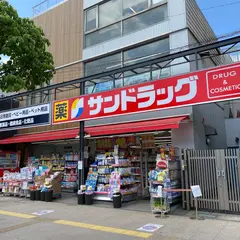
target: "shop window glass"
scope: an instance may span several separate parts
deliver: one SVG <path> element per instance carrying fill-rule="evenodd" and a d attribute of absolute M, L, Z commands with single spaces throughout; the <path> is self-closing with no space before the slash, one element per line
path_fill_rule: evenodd
<path fill-rule="evenodd" d="M 162 40 L 161 40 L 148 44 L 129 50 L 124 52 L 124 65 L 128 65 L 137 63 L 138 62 L 145 61 L 153 58 L 159 56 L 159 54 L 168 52 L 170 47 L 169 46 L 169 39 L 167 38 Z"/>
<path fill-rule="evenodd" d="M 111 0 L 113 1 L 106 2 L 106 3 L 99 6 L 99 27 L 103 27 L 111 24 L 115 22 L 120 20 L 122 16 L 121 5 L 121 0 Z"/>
<path fill-rule="evenodd" d="M 85 94 L 90 94 L 94 92 L 95 85 L 93 84 L 85 86 Z"/>
<path fill-rule="evenodd" d="M 140 12 L 148 8 L 148 0 L 123 0 L 123 16 L 125 17 L 133 15 L 138 13 L 139 12 Z"/>
<path fill-rule="evenodd" d="M 108 81 L 106 82 L 102 82 L 95 84 L 91 84 L 85 87 L 85 94 L 90 94 L 98 92 L 105 91 L 113 89 L 113 81 Z M 120 79 L 115 80 L 115 88 L 118 88 L 123 87 L 123 80 L 122 78 Z"/>
<path fill-rule="evenodd" d="M 99 92 L 106 91 L 113 89 L 113 81 L 108 81 L 106 82 L 101 82 L 96 84 L 95 88 L 95 92 Z"/>
<path fill-rule="evenodd" d="M 162 78 L 166 78 L 170 76 L 171 75 L 170 68 L 166 68 L 162 69 L 156 70 L 152 72 L 152 80 L 157 80 Z"/>
<path fill-rule="evenodd" d="M 129 74 L 125 74 L 124 81 L 124 85 L 126 86 L 128 85 L 132 85 L 141 83 L 145 82 L 150 81 L 150 72 L 145 72 L 147 73 L 135 74 L 131 74 L 130 76 L 126 76 Z"/>
<path fill-rule="evenodd" d="M 88 10 L 87 10 L 85 14 L 86 14 L 86 31 L 89 31 L 97 28 L 97 9 L 95 6 L 95 8 Z"/>
<path fill-rule="evenodd" d="M 119 53 L 117 54 L 111 55 L 106 57 L 89 62 L 85 64 L 85 76 L 93 75 L 99 73 L 106 71 L 107 71 L 118 68 L 122 66 L 121 61 L 121 54 Z"/>
<path fill-rule="evenodd" d="M 115 80 L 115 88 L 119 88 L 123 87 L 123 79 L 122 78 L 120 79 Z"/>
<path fill-rule="evenodd" d="M 123 22 L 123 33 L 124 35 L 129 34 L 133 32 L 141 30 L 150 26 L 166 20 L 167 18 L 167 4 L 166 4 L 156 8 L 135 16 L 124 21 Z"/>
<path fill-rule="evenodd" d="M 85 35 L 85 47 L 89 47 L 115 38 L 121 36 L 121 23 L 117 23 L 117 24 L 112 25 L 103 29 L 99 30 L 89 34 Z"/>

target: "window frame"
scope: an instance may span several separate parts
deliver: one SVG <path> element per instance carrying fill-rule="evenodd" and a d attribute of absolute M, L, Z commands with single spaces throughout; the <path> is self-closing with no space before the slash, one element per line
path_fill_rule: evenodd
<path fill-rule="evenodd" d="M 126 52 L 142 46 L 145 45 L 151 44 L 159 41 L 168 39 L 169 45 L 169 52 L 170 50 L 170 41 L 169 34 L 168 36 L 164 36 L 161 38 L 153 40 L 150 42 L 146 42 L 142 45 L 139 44 L 139 45 L 121 50 L 118 52 L 114 53 L 110 55 L 100 57 L 89 60 L 85 62 L 84 63 L 84 76 L 90 76 L 86 74 L 86 64 L 90 63 L 94 61 L 101 60 L 101 59 L 109 56 L 114 55 L 120 54 L 121 60 L 121 67 L 125 66 L 125 64 L 135 60 L 126 60 L 126 62 L 125 63 L 124 52 Z M 141 72 L 138 74 L 136 75 L 141 75 L 149 73 L 150 77 L 149 80 L 141 82 L 138 82 L 141 83 L 149 81 L 150 82 L 155 80 L 157 79 L 152 79 L 152 75 L 154 71 L 160 71 L 160 76 L 161 74 L 161 71 L 165 71 L 169 73 L 162 77 L 163 78 L 171 76 L 171 68 L 169 67 L 163 68 L 165 69 L 153 70 L 150 65 L 150 70 L 145 72 Z M 130 86 L 126 84 L 126 81 L 128 77 L 125 77 L 123 73 L 123 76 L 120 76 L 111 81 L 113 81 L 113 89 L 116 89 L 116 81 L 122 81 L 122 86 L 120 87 L 128 86 Z M 143 59 L 149 57 L 149 56 L 144 56 L 138 59 Z M 150 56 L 151 57 L 162 53 L 157 53 Z M 94 86 L 92 94 L 93 93 L 96 93 L 95 88 Z M 138 84 L 139 83 L 134 83 L 134 84 Z M 161 80 L 161 75 L 160 77 Z"/>
<path fill-rule="evenodd" d="M 98 25 L 97 23 L 98 27 L 97 30 L 101 30 L 99 29 L 104 28 L 106 27 L 122 21 L 122 17 L 120 17 L 120 19 L 107 25 L 105 25 L 101 27 L 100 26 L 100 7 L 107 3 L 111 1 L 112 0 L 107 1 L 99 4 L 98 5 L 98 13 L 97 11 L 98 19 L 97 17 Z M 121 8 L 120 10 L 122 14 L 123 4 L 123 0 L 117 0 L 120 1 Z"/>
<path fill-rule="evenodd" d="M 99 43 L 86 47 L 86 37 L 95 32 L 100 31 L 104 29 L 108 28 L 114 25 L 116 25 L 120 23 L 120 36 L 122 36 L 123 32 L 123 23 L 122 25 L 121 21 L 116 21 L 118 22 L 114 22 L 114 23 L 98 29 L 87 33 L 85 33 L 84 38 L 84 48 L 88 48 L 94 46 L 98 44 L 101 44 Z M 105 40 L 107 41 L 103 41 L 106 42 L 110 40 Z M 115 39 L 116 38 L 111 38 L 111 39 Z M 115 37 L 117 38 L 119 37 Z"/>
<path fill-rule="evenodd" d="M 84 11 L 84 34 L 86 35 L 88 33 L 93 32 L 99 30 L 99 21 L 98 17 L 99 9 L 99 5 L 95 5 L 89 8 Z M 87 31 L 87 12 L 92 10 L 95 9 L 96 7 L 96 28 L 92 29 Z"/>
<path fill-rule="evenodd" d="M 148 9 L 138 13 L 139 14 L 132 15 L 129 17 L 123 20 L 122 21 L 122 36 L 126 36 L 132 33 L 128 33 L 124 34 L 124 23 L 128 21 L 126 20 L 128 20 L 135 17 L 145 13 L 145 12 L 149 11 L 149 12 L 155 9 L 162 7 L 166 5 L 167 12 L 168 10 L 168 5 L 166 4 L 159 4 L 161 5 L 157 5 Z M 145 28 L 143 28 L 139 30 L 135 30 L 134 32 L 137 32 L 142 30 Z M 167 16 L 166 20 L 159 22 L 160 23 L 165 22 L 168 18 Z M 155 25 L 156 23 L 149 25 L 148 27 Z M 168 16 L 168 13 L 167 14 Z"/>
<path fill-rule="evenodd" d="M 152 0 L 148 0 L 148 8 L 137 13 L 136 14 L 124 17 L 122 16 L 123 17 L 119 20 L 108 25 L 101 27 L 99 27 L 99 6 L 104 4 L 109 1 L 107 1 L 99 4 L 97 4 L 88 8 L 84 10 L 84 39 L 86 35 L 95 31 L 97 31 L 119 22 L 121 22 L 121 27 L 123 30 L 123 21 L 129 18 L 131 18 L 140 14 L 148 11 L 154 8 L 156 8 L 162 5 L 164 5 L 168 3 L 168 0 L 162 0 L 164 1 L 157 4 L 152 5 Z M 86 12 L 94 8 L 96 8 L 96 28 L 88 31 L 86 31 L 86 25 L 87 15 Z M 121 5 L 123 10 L 123 4 L 122 0 L 121 0 L 122 4 Z M 123 33 L 122 31 L 122 35 L 123 37 Z M 110 1 L 112 0 L 108 0 Z"/>
<path fill-rule="evenodd" d="M 134 14 L 127 16 L 124 17 L 123 12 L 124 8 L 123 7 L 123 1 L 125 0 L 121 0 L 122 2 L 122 17 L 121 21 L 123 21 L 128 18 L 131 17 L 138 15 L 138 14 L 148 10 L 151 8 L 151 0 L 146 0 L 148 3 L 148 7 L 145 9 Z"/>

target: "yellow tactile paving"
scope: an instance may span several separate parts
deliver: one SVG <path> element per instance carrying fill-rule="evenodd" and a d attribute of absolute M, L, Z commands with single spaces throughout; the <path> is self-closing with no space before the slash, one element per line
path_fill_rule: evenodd
<path fill-rule="evenodd" d="M 21 218 L 28 219 L 36 218 L 36 216 L 25 214 L 14 212 L 12 212 L 0 210 L 0 215 L 10 216 L 15 217 Z"/>
<path fill-rule="evenodd" d="M 98 225 L 87 224 L 79 222 L 75 222 L 62 220 L 58 220 L 53 223 L 59 224 L 71 226 L 83 228 L 95 230 L 106 232 L 119 234 L 131 236 L 142 238 L 148 238 L 152 236 L 152 234 L 148 233 L 146 233 L 124 229 L 115 228 L 102 226 Z"/>

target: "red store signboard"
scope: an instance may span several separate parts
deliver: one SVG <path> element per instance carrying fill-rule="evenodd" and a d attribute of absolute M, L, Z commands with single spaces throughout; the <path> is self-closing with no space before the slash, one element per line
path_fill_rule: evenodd
<path fill-rule="evenodd" d="M 74 98 L 53 102 L 53 117 L 52 122 L 55 124 L 78 121 L 102 118 L 150 111 L 174 108 L 193 105 L 207 103 L 222 101 L 240 98 L 240 64 L 233 64 L 186 74 L 135 85 L 94 94 L 86 95 Z"/>

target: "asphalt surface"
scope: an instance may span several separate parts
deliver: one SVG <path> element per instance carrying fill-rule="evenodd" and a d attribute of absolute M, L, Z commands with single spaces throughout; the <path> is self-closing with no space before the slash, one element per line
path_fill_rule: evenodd
<path fill-rule="evenodd" d="M 22 199 L 11 197 L 6 197 L 0 196 L 0 239 L 13 240 L 69 240 L 73 239 L 102 240 L 106 239 L 113 240 L 149 239 L 158 240 L 185 240 L 189 239 L 194 240 L 200 239 L 209 240 L 240 240 L 240 222 L 236 221 L 209 219 L 202 221 L 194 220 L 190 220 L 188 216 L 176 216 L 172 215 L 165 219 L 157 218 L 152 213 L 119 209 L 114 209 L 111 207 L 99 207 L 98 205 L 88 206 L 82 206 L 74 204 L 70 205 L 65 203 L 57 202 L 48 203 L 31 201 L 27 199 Z M 162 225 L 162 227 L 152 233 L 136 230 L 149 223 L 153 224 Z M 32 214 L 43 210 L 52 210 L 52 212 L 39 216 Z"/>

